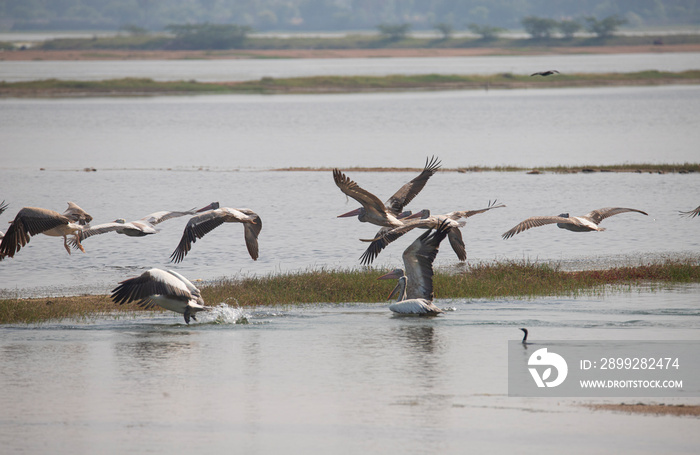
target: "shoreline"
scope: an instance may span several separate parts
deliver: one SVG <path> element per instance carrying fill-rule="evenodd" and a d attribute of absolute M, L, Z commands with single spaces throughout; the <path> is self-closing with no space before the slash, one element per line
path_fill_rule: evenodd
<path fill-rule="evenodd" d="M 128 96 L 151 96 L 251 94 L 262 95 L 375 93 L 421 91 L 428 91 L 538 89 L 607 87 L 677 85 L 700 85 L 700 69 L 677 72 L 665 72 L 653 70 L 627 73 L 585 73 L 563 74 L 547 77 L 536 77 L 506 73 L 487 75 L 448 75 L 436 74 L 369 76 L 321 76 L 280 78 L 264 77 L 258 80 L 210 82 L 186 81 L 157 81 L 146 78 L 126 78 L 91 81 L 50 79 L 13 82 L 0 81 L 0 98 L 83 97 Z"/>
<path fill-rule="evenodd" d="M 464 48 L 396 48 L 366 49 L 237 49 L 216 51 L 212 50 L 183 51 L 90 49 L 84 50 L 47 50 L 31 49 L 0 52 L 0 61 L 38 61 L 93 60 L 168 60 L 191 59 L 211 60 L 224 59 L 244 59 L 269 58 L 292 59 L 365 58 L 410 58 L 433 57 L 507 56 L 518 55 L 526 56 L 543 55 L 601 54 L 654 53 L 700 52 L 700 44 L 671 44 L 659 46 L 650 44 L 638 45 L 584 46 L 560 47 L 534 47 L 512 48 L 502 47 L 484 48 L 480 47 Z"/>

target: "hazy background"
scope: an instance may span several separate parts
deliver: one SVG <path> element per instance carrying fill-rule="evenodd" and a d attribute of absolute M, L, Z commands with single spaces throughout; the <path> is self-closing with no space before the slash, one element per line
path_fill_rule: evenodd
<path fill-rule="evenodd" d="M 694 0 L 419 0 L 82 0 L 0 0 L 0 32 L 24 30 L 115 30 L 128 25 L 132 25 L 155 31 L 173 23 L 201 23 L 205 22 L 248 25 L 259 31 L 328 31 L 373 29 L 380 23 L 409 23 L 414 30 L 431 29 L 437 22 L 450 23 L 457 29 L 465 28 L 469 22 L 513 29 L 521 28 L 520 21 L 525 16 L 546 17 L 559 20 L 587 16 L 603 17 L 617 15 L 626 20 L 628 27 L 663 27 L 700 24 L 700 1 Z"/>

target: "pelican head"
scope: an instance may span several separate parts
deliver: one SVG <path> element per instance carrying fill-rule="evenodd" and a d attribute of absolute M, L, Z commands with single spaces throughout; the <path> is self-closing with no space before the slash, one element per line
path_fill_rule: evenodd
<path fill-rule="evenodd" d="M 365 211 L 363 207 L 359 208 L 341 215 L 336 216 L 339 217 L 352 217 L 357 216 L 361 218 L 364 215 Z"/>
<path fill-rule="evenodd" d="M 197 209 L 197 213 L 211 210 L 215 210 L 219 208 L 220 206 L 219 202 L 217 201 L 218 202 L 213 202 L 210 204 L 198 210 Z"/>
<path fill-rule="evenodd" d="M 398 268 L 378 278 L 378 280 L 397 279 L 398 283 L 386 299 L 390 299 L 398 294 L 401 294 L 405 291 L 406 287 L 406 278 L 405 273 L 403 269 Z M 400 295 L 398 300 L 402 300 L 404 296 Z"/>
<path fill-rule="evenodd" d="M 401 277 L 405 276 L 405 273 L 403 269 L 399 268 L 398 268 L 386 274 L 379 277 L 378 280 L 393 279 L 398 279 Z"/>
<path fill-rule="evenodd" d="M 562 213 L 558 215 L 558 217 L 567 218 L 569 218 L 570 214 L 568 212 L 566 213 Z"/>
<path fill-rule="evenodd" d="M 429 217 L 431 213 L 429 209 L 423 209 L 418 212 L 407 217 L 406 219 L 424 219 Z"/>
<path fill-rule="evenodd" d="M 126 224 L 126 220 L 123 218 L 119 218 L 114 221 L 116 223 L 122 224 Z"/>

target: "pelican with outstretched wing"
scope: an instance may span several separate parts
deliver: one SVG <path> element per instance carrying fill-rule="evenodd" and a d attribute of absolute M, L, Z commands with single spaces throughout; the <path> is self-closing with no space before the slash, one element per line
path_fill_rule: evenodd
<path fill-rule="evenodd" d="M 195 313 L 211 309 L 205 305 L 199 290 L 187 279 L 178 273 L 170 270 L 166 271 L 156 268 L 152 268 L 139 276 L 122 281 L 112 292 L 111 297 L 116 304 L 122 304 L 136 301 L 138 306 L 148 309 L 156 306 L 178 313 L 183 314 L 186 324 L 190 323 L 190 318 L 196 321 Z"/>
<path fill-rule="evenodd" d="M 444 312 L 433 304 L 434 295 L 433 290 L 433 263 L 438 251 L 440 243 L 447 235 L 451 228 L 449 223 L 445 220 L 436 230 L 428 230 L 412 243 L 403 253 L 404 269 L 396 269 L 378 278 L 379 279 L 397 279 L 398 283 L 391 293 L 389 297 L 397 296 L 397 302 L 389 306 L 390 310 L 398 314 L 413 315 L 436 315 Z"/>
<path fill-rule="evenodd" d="M 152 213 L 136 221 L 128 222 L 121 217 L 113 222 L 96 225 L 82 230 L 80 234 L 80 240 L 82 241 L 90 237 L 110 232 L 114 232 L 131 237 L 141 237 L 157 233 L 156 225 L 171 219 L 188 215 L 194 215 L 201 212 L 209 210 L 217 203 L 213 203 L 198 210 L 193 209 L 188 211 L 160 211 Z M 72 240 L 70 244 L 75 244 Z"/>
<path fill-rule="evenodd" d="M 611 216 L 627 212 L 636 212 L 644 215 L 648 215 L 647 213 L 637 209 L 617 207 L 609 207 L 591 211 L 587 215 L 570 217 L 568 213 L 563 213 L 557 216 L 539 216 L 531 217 L 521 222 L 508 231 L 502 234 L 503 239 L 507 239 L 519 233 L 531 228 L 556 223 L 559 228 L 577 232 L 604 231 L 605 229 L 598 226 L 602 220 Z"/>
<path fill-rule="evenodd" d="M 350 217 L 357 216 L 360 222 L 368 222 L 379 226 L 396 227 L 402 225 L 401 217 L 404 207 L 410 203 L 423 188 L 428 180 L 440 167 L 441 163 L 436 157 L 427 159 L 423 171 L 416 177 L 404 185 L 384 203 L 378 197 L 361 187 L 338 169 L 333 170 L 334 181 L 343 193 L 359 202 L 362 207 L 338 216 L 340 217 Z"/>
<path fill-rule="evenodd" d="M 424 210 L 414 215 L 407 217 L 403 225 L 395 228 L 382 228 L 374 239 L 364 240 L 371 243 L 360 258 L 362 264 L 369 265 L 378 256 L 380 252 L 390 244 L 411 230 L 416 228 L 427 229 L 435 229 L 442 223 L 446 221 L 449 225 L 448 240 L 457 256 L 460 261 L 465 261 L 467 257 L 465 246 L 460 229 L 465 225 L 465 221 L 459 221 L 462 219 L 486 212 L 492 209 L 505 207 L 505 204 L 499 204 L 494 200 L 493 202 L 489 201 L 488 207 L 476 210 L 455 211 L 442 215 L 431 215 L 428 210 Z M 422 219 L 414 219 L 420 215 Z"/>
<path fill-rule="evenodd" d="M 182 261 L 196 241 L 219 226 L 225 223 L 236 222 L 244 224 L 244 237 L 249 255 L 253 260 L 257 260 L 258 256 L 258 237 L 262 227 L 262 220 L 256 213 L 249 209 L 236 209 L 225 207 L 207 211 L 191 218 L 188 222 L 178 245 L 171 255 L 171 261 L 177 263 Z"/>
<path fill-rule="evenodd" d="M 72 236 L 77 248 L 85 252 L 80 242 L 79 234 L 85 228 L 63 214 L 48 209 L 32 207 L 24 207 L 18 212 L 4 236 L 0 242 L 0 257 L 12 257 L 24 246 L 30 241 L 30 237 L 39 234 L 64 238 L 64 246 L 67 252 L 71 253 L 68 243 L 68 236 Z"/>

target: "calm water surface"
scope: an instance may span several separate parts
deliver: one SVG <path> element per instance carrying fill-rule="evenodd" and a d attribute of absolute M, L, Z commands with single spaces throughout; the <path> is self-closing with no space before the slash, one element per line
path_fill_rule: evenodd
<path fill-rule="evenodd" d="M 699 442 L 697 419 L 626 415 L 591 411 L 579 405 L 620 400 L 515 398 L 507 397 L 507 340 L 520 338 L 520 326 L 530 327 L 532 341 L 608 339 L 697 340 L 700 314 L 694 298 L 700 289 L 692 286 L 566 298 L 539 298 L 531 300 L 439 300 L 437 304 L 454 310 L 434 319 L 393 317 L 384 305 L 311 306 L 303 308 L 243 310 L 220 308 L 213 314 L 201 316 L 200 323 L 185 327 L 178 314 L 0 328 L 0 400 L 4 405 L 0 423 L 0 443 L 8 453 L 36 453 L 51 449 L 52 453 L 196 452 L 277 453 L 303 454 L 323 449 L 336 453 L 464 453 L 466 449 L 498 454 L 558 452 L 577 453 L 657 453 L 661 445 L 667 453 L 696 453 Z M 662 399 L 666 403 L 699 403 L 698 398 Z"/>
<path fill-rule="evenodd" d="M 700 141 L 700 86 L 671 86 L 663 87 L 536 90 L 518 90 L 339 95 L 229 96 L 32 100 L 0 99 L 0 135 L 3 139 L 1 168 L 82 169 L 86 167 L 125 169 L 171 168 L 262 169 L 291 166 L 324 167 L 345 166 L 421 166 L 427 155 L 440 155 L 446 167 L 493 166 L 593 165 L 648 162 L 657 163 L 697 162 L 700 157 L 697 145 Z"/>
<path fill-rule="evenodd" d="M 648 70 L 671 71 L 682 71 L 700 68 L 700 53 L 642 53 L 634 54 L 595 55 L 591 54 L 566 55 L 460 57 L 300 59 L 165 60 L 94 61 L 0 61 L 0 79 L 8 82 L 47 79 L 51 78 L 73 80 L 97 80 L 130 77 L 150 78 L 156 80 L 197 80 L 202 82 L 256 80 L 265 77 L 283 78 L 334 75 L 368 75 L 379 76 L 397 74 L 490 74 L 502 73 L 528 74 L 545 69 L 556 69 L 563 73 L 591 73 L 632 72 Z"/>
<path fill-rule="evenodd" d="M 436 300 L 439 306 L 454 310 L 434 319 L 395 318 L 384 305 L 370 304 L 246 310 L 222 307 L 187 328 L 178 314 L 0 327 L 0 445 L 9 453 L 239 452 L 246 453 L 308 453 L 323 448 L 332 453 L 559 453 L 697 453 L 697 419 L 595 413 L 577 405 L 591 400 L 507 398 L 507 340 L 520 338 L 519 326 L 530 327 L 532 340 L 615 339 L 698 340 L 698 285 L 531 300 Z M 357 267 L 365 245 L 357 240 L 373 236 L 377 227 L 335 217 L 357 206 L 335 187 L 330 172 L 275 172 L 270 169 L 288 166 L 422 166 L 427 155 L 438 155 L 446 168 L 479 165 L 609 164 L 646 161 L 665 163 L 698 161 L 698 89 L 694 87 L 384 94 L 380 95 L 175 97 L 68 100 L 0 100 L 0 197 L 11 204 L 0 220 L 2 226 L 24 205 L 64 210 L 69 199 L 84 207 L 100 223 L 123 217 L 131 221 L 158 210 L 181 210 L 219 200 L 223 206 L 252 208 L 263 218 L 259 261 L 248 258 L 240 225 L 223 225 L 196 243 L 181 265 L 167 263 L 187 220 L 183 218 L 162 223 L 158 234 L 134 239 L 110 233 L 85 240 L 86 253 L 66 254 L 60 239 L 38 235 L 13 258 L 0 262 L 0 297 L 109 292 L 118 282 L 151 267 L 173 268 L 191 279 L 210 280 L 321 268 Z M 699 206 L 700 174 L 551 174 L 446 172 L 435 175 L 410 207 L 442 213 L 457 209 L 481 208 L 496 197 L 508 206 L 470 219 L 463 231 L 470 263 L 498 260 L 548 261 L 573 269 L 647 263 L 669 257 L 699 258 L 698 219 L 680 218 L 677 212 Z M 545 225 L 503 241 L 500 235 L 527 216 L 562 213 L 582 214 L 606 206 L 627 206 L 647 211 L 650 215 L 624 214 L 604 220 L 605 233 L 573 233 Z M 385 200 L 416 173 L 347 173 L 361 185 Z M 397 267 L 413 233 L 389 246 L 374 263 L 378 271 Z M 446 244 L 436 260 L 440 268 L 462 269 Z M 662 401 L 697 404 L 696 397 Z"/>

